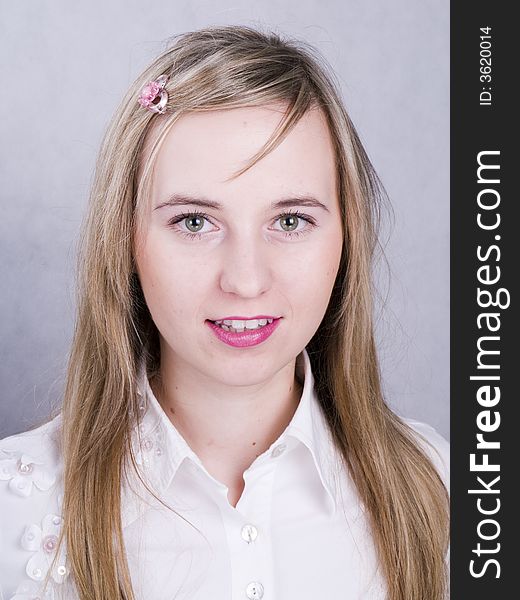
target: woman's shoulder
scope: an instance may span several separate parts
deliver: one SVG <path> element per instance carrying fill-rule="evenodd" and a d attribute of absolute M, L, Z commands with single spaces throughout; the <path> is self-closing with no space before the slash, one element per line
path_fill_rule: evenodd
<path fill-rule="evenodd" d="M 436 468 L 448 491 L 450 482 L 450 444 L 434 427 L 424 422 L 408 418 L 400 417 L 401 421 L 408 425 L 414 434 L 417 441 L 424 450 Z"/>
<path fill-rule="evenodd" d="M 62 458 L 60 438 L 61 432 L 61 417 L 57 417 L 34 429 L 10 436 L 0 440 L 0 596 L 8 600 L 23 590 L 33 592 L 45 577 L 49 567 L 49 559 L 54 559 L 55 547 L 61 524 L 61 502 Z M 58 584 L 62 576 L 57 571 L 51 576 Z"/>

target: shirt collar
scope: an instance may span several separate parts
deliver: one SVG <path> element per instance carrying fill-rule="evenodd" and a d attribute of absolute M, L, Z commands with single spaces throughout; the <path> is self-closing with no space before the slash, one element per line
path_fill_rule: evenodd
<path fill-rule="evenodd" d="M 150 386 L 143 361 L 140 367 L 138 393 L 140 400 L 139 409 L 143 415 L 140 427 L 135 429 L 132 441 L 138 464 L 142 473 L 155 490 L 160 493 L 168 487 L 184 460 L 189 459 L 205 470 L 199 458 L 169 419 L 156 398 Z M 273 448 L 283 443 L 290 449 L 301 443 L 308 449 L 321 483 L 327 494 L 329 509 L 335 511 L 337 507 L 336 453 L 332 438 L 324 415 L 315 391 L 310 359 L 306 348 L 296 358 L 296 376 L 303 384 L 301 399 L 291 421 L 282 434 L 258 460 L 268 460 Z"/>
<path fill-rule="evenodd" d="M 293 417 L 281 437 L 286 436 L 293 439 L 296 443 L 300 442 L 307 448 L 311 455 L 322 485 L 327 493 L 331 510 L 337 510 L 337 454 L 330 430 L 316 393 L 310 359 L 307 351 L 305 348 L 298 356 L 296 362 L 296 377 L 304 383 L 301 399 Z"/>

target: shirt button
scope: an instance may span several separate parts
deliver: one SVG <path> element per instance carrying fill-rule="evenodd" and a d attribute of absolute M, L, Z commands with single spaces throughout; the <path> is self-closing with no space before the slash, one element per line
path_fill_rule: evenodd
<path fill-rule="evenodd" d="M 273 448 L 271 455 L 274 459 L 275 458 L 279 456 L 285 451 L 287 447 L 285 443 L 281 443 Z"/>
<path fill-rule="evenodd" d="M 242 527 L 241 534 L 242 538 L 248 543 L 249 543 L 253 542 L 256 538 L 258 534 L 257 528 L 250 524 L 247 524 Z"/>
<path fill-rule="evenodd" d="M 246 595 L 248 599 L 253 600 L 258 600 L 262 598 L 264 594 L 264 588 L 260 582 L 250 582 L 246 588 Z"/>

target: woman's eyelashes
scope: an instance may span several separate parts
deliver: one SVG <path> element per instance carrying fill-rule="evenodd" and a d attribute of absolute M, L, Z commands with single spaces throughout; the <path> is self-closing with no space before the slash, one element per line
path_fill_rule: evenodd
<path fill-rule="evenodd" d="M 177 215 L 168 221 L 168 226 L 178 233 L 191 240 L 200 239 L 206 234 L 212 232 L 203 229 L 205 222 L 212 223 L 211 219 L 207 214 L 195 211 L 196 212 L 182 213 Z M 286 238 L 295 238 L 307 235 L 313 228 L 317 226 L 315 219 L 311 216 L 297 211 L 290 211 L 280 214 L 275 218 L 274 223 L 280 222 L 280 228 L 275 228 L 274 231 L 282 233 Z M 299 229 L 300 223 L 304 223 L 305 227 Z M 181 223 L 185 228 L 181 227 Z"/>

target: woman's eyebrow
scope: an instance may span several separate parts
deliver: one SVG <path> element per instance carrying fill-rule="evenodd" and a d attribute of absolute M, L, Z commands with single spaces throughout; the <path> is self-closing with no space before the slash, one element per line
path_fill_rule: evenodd
<path fill-rule="evenodd" d="M 222 204 L 202 197 L 194 197 L 184 194 L 175 193 L 169 196 L 168 199 L 156 206 L 154 210 L 167 206 L 178 206 L 191 205 L 203 208 L 209 208 L 219 210 L 223 208 Z M 303 206 L 321 208 L 328 212 L 330 212 L 326 205 L 312 196 L 303 195 L 305 196 L 296 196 L 282 199 L 272 203 L 270 209 L 276 209 L 287 208 L 297 206 Z"/>

